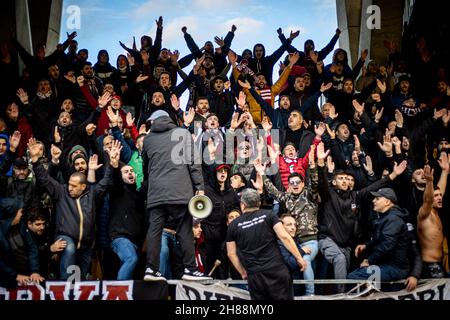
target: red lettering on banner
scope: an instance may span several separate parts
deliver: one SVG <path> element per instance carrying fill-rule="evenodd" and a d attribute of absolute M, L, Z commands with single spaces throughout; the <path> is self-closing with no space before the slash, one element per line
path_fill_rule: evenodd
<path fill-rule="evenodd" d="M 103 294 L 102 300 L 133 300 L 132 291 L 133 293 L 133 281 L 103 281 L 103 286 L 102 290 Z"/>
<path fill-rule="evenodd" d="M 74 290 L 74 300 L 93 300 L 93 298 L 97 295 L 99 295 L 99 282 L 97 281 L 89 281 L 87 282 L 75 283 Z"/>
<path fill-rule="evenodd" d="M 66 282 L 47 282 L 46 285 L 46 292 L 50 297 L 51 300 L 69 300 L 70 292 L 70 283 Z"/>
<path fill-rule="evenodd" d="M 19 286 L 15 288 L 11 288 L 7 289 L 7 290 L 9 294 L 9 300 L 44 300 L 45 298 L 45 290 L 39 285 L 29 285 L 25 286 Z"/>

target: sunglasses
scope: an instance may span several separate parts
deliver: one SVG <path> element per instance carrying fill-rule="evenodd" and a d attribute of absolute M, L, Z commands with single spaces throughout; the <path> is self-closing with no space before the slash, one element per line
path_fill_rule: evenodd
<path fill-rule="evenodd" d="M 303 182 L 300 180 L 293 180 L 295 181 L 290 181 L 289 184 L 295 186 L 299 185 Z"/>

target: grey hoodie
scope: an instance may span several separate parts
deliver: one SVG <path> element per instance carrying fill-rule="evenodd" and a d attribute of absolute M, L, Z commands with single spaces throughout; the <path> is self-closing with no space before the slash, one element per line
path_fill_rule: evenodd
<path fill-rule="evenodd" d="M 204 186 L 201 166 L 201 162 L 197 161 L 194 162 L 194 144 L 190 132 L 186 129 L 177 127 L 169 117 L 165 116 L 156 119 L 152 124 L 151 131 L 144 139 L 143 156 L 144 165 L 146 165 L 148 177 L 147 208 L 153 207 L 165 204 L 187 204 L 194 194 L 193 189 L 198 190 L 204 190 Z"/>

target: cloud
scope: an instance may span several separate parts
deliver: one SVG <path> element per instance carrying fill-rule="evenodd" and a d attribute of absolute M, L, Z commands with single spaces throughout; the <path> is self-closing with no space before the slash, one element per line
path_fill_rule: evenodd
<path fill-rule="evenodd" d="M 237 26 L 237 31 L 239 35 L 244 34 L 255 35 L 261 32 L 263 28 L 264 24 L 262 21 L 258 20 L 248 17 L 239 17 L 237 18 L 229 19 L 223 23 L 223 28 L 225 28 L 226 29 L 222 31 L 228 31 L 228 30 L 233 24 Z"/>
<path fill-rule="evenodd" d="M 295 31 L 300 30 L 300 36 L 303 35 L 308 34 L 308 30 L 304 27 L 299 25 L 292 25 L 292 24 L 288 26 L 284 28 L 283 27 L 283 31 L 286 37 L 289 37 L 291 31 Z"/>
<path fill-rule="evenodd" d="M 249 0 L 230 0 L 222 1 L 202 0 L 192 0 L 191 5 L 194 11 L 201 10 L 205 13 L 210 13 L 219 12 L 223 13 L 224 10 L 234 9 L 238 9 L 245 6 L 249 3 Z"/>
<path fill-rule="evenodd" d="M 179 17 L 169 21 L 164 25 L 163 34 L 163 46 L 171 47 L 174 43 L 179 41 L 183 39 L 183 35 L 181 29 L 184 26 L 188 27 L 188 31 L 195 39 L 194 34 L 196 35 L 199 30 L 199 24 L 198 17 L 192 16 L 185 16 Z M 153 37 L 156 33 L 156 26 L 154 26 L 147 34 Z M 172 49 L 186 49 L 184 48 L 169 48 Z"/>

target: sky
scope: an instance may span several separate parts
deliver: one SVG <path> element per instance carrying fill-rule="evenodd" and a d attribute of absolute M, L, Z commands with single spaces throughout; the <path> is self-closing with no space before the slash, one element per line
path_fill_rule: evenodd
<path fill-rule="evenodd" d="M 334 34 L 337 27 L 335 0 L 284 0 L 283 2 L 262 0 L 137 0 L 130 1 L 105 0 L 64 0 L 61 27 L 61 41 L 65 40 L 67 32 L 77 31 L 79 48 L 88 48 L 90 61 L 95 64 L 99 49 L 108 49 L 111 64 L 115 67 L 117 55 L 126 53 L 119 45 L 120 40 L 130 48 L 135 35 L 138 48 L 140 48 L 140 37 L 145 34 L 154 39 L 156 31 L 156 20 L 163 15 L 163 46 L 171 50 L 178 50 L 181 57 L 189 53 L 181 29 L 184 25 L 200 47 L 208 40 L 213 41 L 214 36 L 224 37 L 234 23 L 238 27 L 231 48 L 239 54 L 246 48 L 252 49 L 255 43 L 262 43 L 266 48 L 266 53 L 270 54 L 281 45 L 276 31 L 280 26 L 288 38 L 291 30 L 300 30 L 300 35 L 292 43 L 297 48 L 302 49 L 306 39 L 313 39 L 318 50 L 326 45 Z M 74 8 L 80 12 L 79 20 L 74 12 Z M 331 54 L 324 62 L 331 62 Z M 278 67 L 274 66 L 274 76 L 278 71 Z M 191 67 L 187 67 L 184 71 L 190 71 Z"/>

